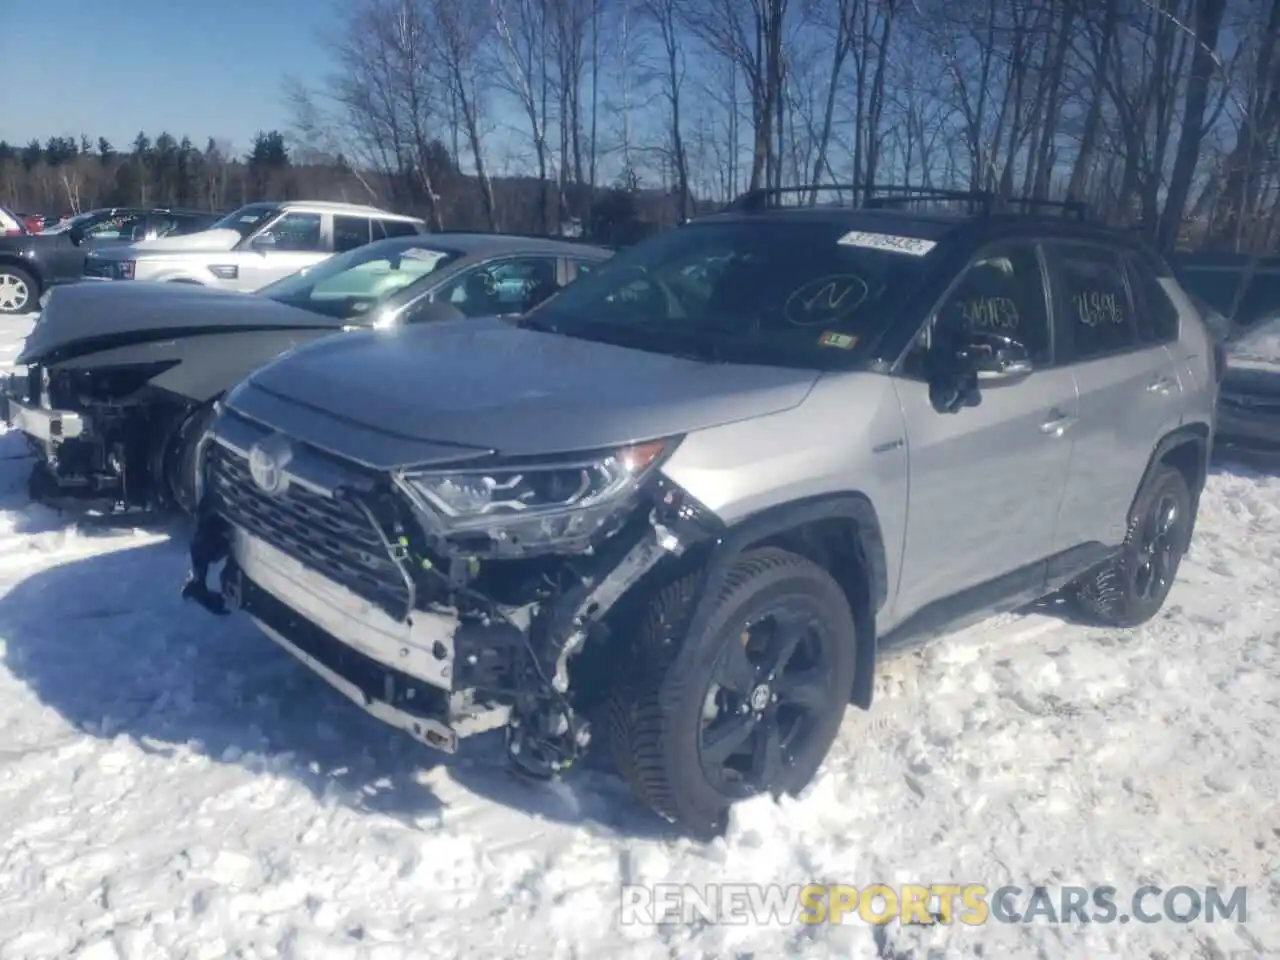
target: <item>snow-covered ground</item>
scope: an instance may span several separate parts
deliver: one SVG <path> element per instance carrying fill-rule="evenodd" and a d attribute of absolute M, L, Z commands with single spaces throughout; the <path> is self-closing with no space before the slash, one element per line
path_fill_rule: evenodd
<path fill-rule="evenodd" d="M 219 621 L 179 603 L 185 530 L 127 530 L 71 520 L 24 503 L 22 447 L 11 434 L 0 443 L 0 958 L 388 958 L 978 957 L 1243 957 L 1280 955 L 1280 741 L 1280 482 L 1236 468 L 1217 471 L 1204 499 L 1196 544 L 1163 616 L 1133 633 L 1084 628 L 1042 615 L 994 621 L 883 666 L 874 711 L 850 714 L 825 772 L 805 798 L 779 806 L 766 800 L 743 807 L 727 839 L 706 847 L 680 840 L 637 808 L 612 778 L 589 770 L 559 788 L 518 785 L 503 772 L 496 742 L 471 742 L 465 756 L 449 763 L 364 716 L 242 622 Z M 620 883 L 780 882 L 1112 885 L 1125 894 L 1144 884 L 1249 887 L 1245 924 L 1002 924 L 913 927 L 619 926 Z M 0 346 L 0 365 L 17 352 L 13 335 Z"/>

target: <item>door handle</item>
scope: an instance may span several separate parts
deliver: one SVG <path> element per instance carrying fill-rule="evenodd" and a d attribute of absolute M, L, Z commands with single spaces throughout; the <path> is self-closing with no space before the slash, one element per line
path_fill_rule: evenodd
<path fill-rule="evenodd" d="M 1169 394 L 1175 385 L 1171 379 L 1162 376 L 1154 379 L 1146 385 L 1146 392 L 1154 394 L 1165 395 Z"/>
<path fill-rule="evenodd" d="M 1065 414 L 1058 410 L 1052 410 L 1050 418 L 1042 423 L 1039 428 L 1041 433 L 1060 438 L 1078 419 L 1074 416 Z"/>

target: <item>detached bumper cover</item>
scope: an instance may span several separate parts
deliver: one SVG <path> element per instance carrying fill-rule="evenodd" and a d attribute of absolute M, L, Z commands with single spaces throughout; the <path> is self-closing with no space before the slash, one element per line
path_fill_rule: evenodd
<path fill-rule="evenodd" d="M 78 438 L 86 431 L 83 418 L 77 413 L 40 408 L 20 401 L 8 395 L 5 399 L 5 417 L 9 425 L 46 444 L 55 444 L 64 440 Z"/>
<path fill-rule="evenodd" d="M 40 393 L 32 375 L 11 373 L 0 378 L 0 415 L 7 424 L 46 444 L 55 444 L 64 440 L 78 438 L 86 432 L 84 419 L 77 413 L 50 409 L 39 404 Z"/>

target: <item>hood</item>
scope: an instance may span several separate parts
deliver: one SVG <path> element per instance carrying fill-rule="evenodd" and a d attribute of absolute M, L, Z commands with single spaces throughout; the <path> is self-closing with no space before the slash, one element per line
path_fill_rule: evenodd
<path fill-rule="evenodd" d="M 227 399 L 230 407 L 299 439 L 381 470 L 439 459 L 442 445 L 495 451 L 505 455 L 537 455 L 599 448 L 692 431 L 787 410 L 801 403 L 818 377 L 818 372 L 778 367 L 706 363 L 523 329 L 499 319 L 473 320 L 364 331 L 307 345 L 259 369 Z"/>
<path fill-rule="evenodd" d="M 342 328 L 343 321 L 285 305 L 262 296 L 188 284 L 125 281 L 105 283 L 86 282 L 59 286 L 49 299 L 26 341 L 17 362 L 23 364 L 42 361 L 55 351 L 60 359 L 131 343 L 239 329 Z"/>
<path fill-rule="evenodd" d="M 198 251 L 203 252 L 221 252 L 230 250 L 243 239 L 238 231 L 228 228 L 222 228 L 201 231 L 184 235 L 145 240 L 130 244 L 122 251 L 112 251 L 112 257 L 127 258 L 131 254 Z"/>

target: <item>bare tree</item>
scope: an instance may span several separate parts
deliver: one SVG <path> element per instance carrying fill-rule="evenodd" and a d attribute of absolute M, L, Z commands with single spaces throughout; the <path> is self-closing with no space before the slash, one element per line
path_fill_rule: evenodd
<path fill-rule="evenodd" d="M 641 10 L 654 27 L 659 39 L 663 77 L 663 94 L 668 105 L 667 124 L 670 140 L 671 162 L 674 169 L 680 217 L 689 216 L 693 213 L 688 159 L 684 140 L 682 102 L 686 70 L 684 50 L 680 38 L 682 25 L 680 18 L 682 0 L 641 0 Z"/>
<path fill-rule="evenodd" d="M 534 149 L 539 187 L 539 216 L 543 231 L 549 230 L 549 181 L 550 157 L 548 138 L 551 79 L 548 70 L 550 40 L 546 24 L 547 0 L 490 0 L 498 43 L 497 57 L 499 82 L 517 101 L 529 125 L 528 133 Z"/>
<path fill-rule="evenodd" d="M 487 170 L 480 118 L 486 106 L 487 80 L 479 59 L 480 54 L 494 37 L 493 22 L 485 8 L 478 3 L 460 4 L 447 0 L 430 0 L 430 13 L 435 53 L 446 84 L 457 107 L 471 155 L 486 223 L 492 231 L 500 228 L 492 182 Z"/>

